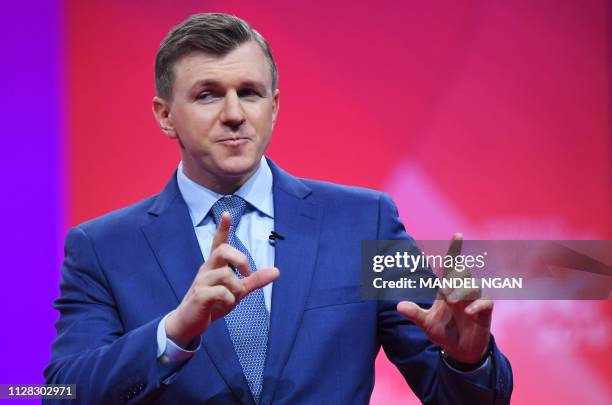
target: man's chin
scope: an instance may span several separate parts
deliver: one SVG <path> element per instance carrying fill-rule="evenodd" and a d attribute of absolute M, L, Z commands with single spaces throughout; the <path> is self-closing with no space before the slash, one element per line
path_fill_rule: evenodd
<path fill-rule="evenodd" d="M 228 178 L 237 178 L 248 177 L 254 173 L 258 167 L 261 159 L 248 158 L 244 157 L 230 157 L 221 162 L 219 166 L 220 174 Z"/>

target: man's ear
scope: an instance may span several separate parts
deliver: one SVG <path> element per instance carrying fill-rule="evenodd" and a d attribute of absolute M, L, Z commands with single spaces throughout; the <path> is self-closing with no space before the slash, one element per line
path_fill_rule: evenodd
<path fill-rule="evenodd" d="M 176 132 L 172 120 L 170 105 L 165 99 L 155 96 L 152 101 L 152 110 L 156 120 L 160 127 L 167 137 L 172 138 L 177 138 Z"/>
<path fill-rule="evenodd" d="M 273 125 L 274 125 L 277 119 L 279 110 L 280 109 L 279 98 L 279 93 L 280 95 L 279 89 L 274 90 L 273 101 L 273 117 L 272 121 Z"/>

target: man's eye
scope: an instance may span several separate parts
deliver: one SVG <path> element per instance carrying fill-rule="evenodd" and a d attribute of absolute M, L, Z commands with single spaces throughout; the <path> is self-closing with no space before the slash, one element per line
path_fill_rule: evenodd
<path fill-rule="evenodd" d="M 252 89 L 246 89 L 242 90 L 238 93 L 239 97 L 259 97 L 260 95 L 258 92 Z"/>
<path fill-rule="evenodd" d="M 201 92 L 196 98 L 196 100 L 203 101 L 210 101 L 214 99 L 214 95 L 210 92 Z"/>

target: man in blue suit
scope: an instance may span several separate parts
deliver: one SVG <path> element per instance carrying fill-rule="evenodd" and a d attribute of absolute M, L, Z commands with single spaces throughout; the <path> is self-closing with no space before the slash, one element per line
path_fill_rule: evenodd
<path fill-rule="evenodd" d="M 428 404 L 508 404 L 512 389 L 511 365 L 498 349 L 489 332 L 493 303 L 478 296 L 465 297 L 459 289 L 432 302 L 402 302 L 362 300 L 360 294 L 360 249 L 362 240 L 410 240 L 389 197 L 383 193 L 294 178 L 264 157 L 280 107 L 276 67 L 266 40 L 242 20 L 225 14 L 196 14 L 174 28 L 163 41 L 156 58 L 157 95 L 153 101 L 153 112 L 163 132 L 178 143 L 182 159 L 179 167 L 161 194 L 71 229 L 67 235 L 60 296 L 55 305 L 60 312 L 51 363 L 44 372 L 48 383 L 77 384 L 77 401 L 85 404 L 144 403 L 173 404 L 303 404 L 316 403 L 367 404 L 374 386 L 374 362 L 381 345 L 420 399 Z"/>

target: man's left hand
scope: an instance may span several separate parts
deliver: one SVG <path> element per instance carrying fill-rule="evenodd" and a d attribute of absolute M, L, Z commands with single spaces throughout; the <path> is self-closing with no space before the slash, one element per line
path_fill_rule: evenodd
<path fill-rule="evenodd" d="M 438 290 L 438 295 L 432 307 L 426 310 L 409 301 L 402 301 L 397 306 L 398 312 L 421 328 L 427 335 L 431 341 L 442 347 L 448 356 L 459 362 L 467 364 L 478 364 L 487 353 L 490 336 L 490 328 L 492 316 L 493 300 L 483 298 L 479 288 L 462 289 Z M 454 256 L 461 253 L 462 238 L 461 234 L 455 234 L 452 239 L 448 254 Z M 467 269 L 460 273 L 452 269 L 445 272 L 445 277 L 471 277 Z"/>

